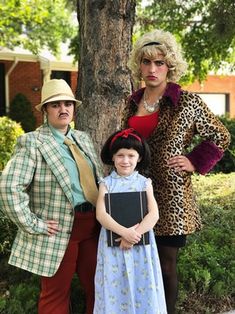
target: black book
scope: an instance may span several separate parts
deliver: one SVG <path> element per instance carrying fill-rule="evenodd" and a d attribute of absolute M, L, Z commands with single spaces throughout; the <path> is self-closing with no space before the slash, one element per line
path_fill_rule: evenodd
<path fill-rule="evenodd" d="M 131 192 L 109 193 L 105 194 L 105 202 L 106 210 L 112 217 L 116 221 L 120 224 L 126 227 L 130 227 L 142 221 L 144 217 L 148 212 L 147 203 L 147 198 L 146 191 L 142 191 L 140 192 Z M 107 229 L 107 236 L 108 246 L 119 246 L 121 242 L 117 242 L 114 240 L 121 237 L 119 235 Z M 138 244 L 139 245 L 144 245 L 149 244 L 149 232 L 146 232 L 142 237 Z"/>

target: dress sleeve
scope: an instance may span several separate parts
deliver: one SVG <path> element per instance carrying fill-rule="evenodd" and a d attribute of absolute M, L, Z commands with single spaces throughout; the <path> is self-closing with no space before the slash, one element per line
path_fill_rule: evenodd
<path fill-rule="evenodd" d="M 100 184 L 98 185 L 103 184 L 107 190 L 108 191 L 109 190 L 108 187 L 107 183 L 107 179 L 106 178 L 108 177 L 101 177 L 98 183 Z"/>
<path fill-rule="evenodd" d="M 145 183 L 144 181 L 144 186 L 143 190 L 145 191 L 146 190 L 148 186 L 152 184 L 152 180 L 150 178 L 146 178 Z"/>

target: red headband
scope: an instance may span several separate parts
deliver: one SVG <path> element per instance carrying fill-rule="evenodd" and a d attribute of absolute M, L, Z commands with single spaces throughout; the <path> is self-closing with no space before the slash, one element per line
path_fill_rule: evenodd
<path fill-rule="evenodd" d="M 142 142 L 141 138 L 137 135 L 133 133 L 134 129 L 132 128 L 128 128 L 130 129 L 126 129 L 119 132 L 115 135 L 111 141 L 110 145 L 110 149 L 111 148 L 113 144 L 116 140 L 116 139 L 120 137 L 124 138 L 128 138 L 129 134 L 130 135 L 134 137 L 140 142 Z"/>

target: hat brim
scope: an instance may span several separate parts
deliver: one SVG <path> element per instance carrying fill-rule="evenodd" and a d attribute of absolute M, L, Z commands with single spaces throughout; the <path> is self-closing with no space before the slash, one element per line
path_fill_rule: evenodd
<path fill-rule="evenodd" d="M 38 111 L 42 111 L 42 107 L 47 103 L 54 101 L 74 101 L 77 108 L 81 103 L 82 102 L 78 100 L 73 97 L 67 95 L 65 96 L 59 95 L 61 96 L 56 96 L 52 97 L 41 103 L 35 106 L 35 107 Z"/>

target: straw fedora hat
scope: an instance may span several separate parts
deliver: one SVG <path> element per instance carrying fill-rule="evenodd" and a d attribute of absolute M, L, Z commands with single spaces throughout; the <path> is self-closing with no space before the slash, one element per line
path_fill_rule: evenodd
<path fill-rule="evenodd" d="M 61 79 L 51 79 L 53 80 L 46 81 L 43 85 L 41 93 L 41 103 L 35 106 L 35 107 L 38 111 L 42 111 L 42 106 L 47 103 L 49 102 L 56 101 L 64 101 L 68 100 L 73 101 L 76 103 L 77 107 L 81 102 L 75 99 L 74 95 L 70 87 L 65 80 Z"/>

